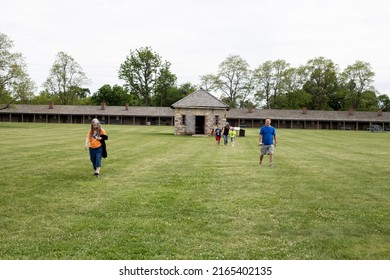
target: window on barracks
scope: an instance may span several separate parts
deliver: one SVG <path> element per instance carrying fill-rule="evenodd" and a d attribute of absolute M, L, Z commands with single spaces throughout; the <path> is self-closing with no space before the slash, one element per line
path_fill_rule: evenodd
<path fill-rule="evenodd" d="M 219 121 L 219 115 L 215 115 L 215 125 L 218 125 Z"/>
<path fill-rule="evenodd" d="M 182 115 L 182 123 L 181 121 L 182 125 L 184 125 L 186 124 L 186 115 Z"/>

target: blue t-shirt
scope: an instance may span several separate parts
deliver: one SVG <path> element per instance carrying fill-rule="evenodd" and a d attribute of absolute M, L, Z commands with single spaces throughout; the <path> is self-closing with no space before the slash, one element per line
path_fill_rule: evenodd
<path fill-rule="evenodd" d="M 221 128 L 216 128 L 215 131 L 215 135 L 217 136 L 221 136 L 222 130 Z"/>
<path fill-rule="evenodd" d="M 276 131 L 274 127 L 272 126 L 264 126 L 260 128 L 259 134 L 262 135 L 262 143 L 265 145 L 272 145 L 273 143 L 273 136 L 276 136 Z"/>

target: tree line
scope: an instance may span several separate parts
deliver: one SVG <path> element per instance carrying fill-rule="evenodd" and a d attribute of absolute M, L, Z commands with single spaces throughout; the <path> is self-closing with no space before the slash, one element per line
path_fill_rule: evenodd
<path fill-rule="evenodd" d="M 312 110 L 347 110 L 351 109 L 365 111 L 371 111 L 380 109 L 384 111 L 390 111 L 389 95 L 378 93 L 373 84 L 375 74 L 370 64 L 362 61 L 358 61 L 342 70 L 332 60 L 321 57 L 310 59 L 305 65 L 294 67 L 284 60 L 267 61 L 252 70 L 244 59 L 237 55 L 229 55 L 219 66 L 218 73 L 201 76 L 202 85 L 207 89 L 222 92 L 222 100 L 233 108 L 254 107 L 260 107 L 270 109 L 299 109 L 305 107 Z"/>
<path fill-rule="evenodd" d="M 321 57 L 312 58 L 304 65 L 293 67 L 284 60 L 267 61 L 252 70 L 244 59 L 237 55 L 230 55 L 219 64 L 217 73 L 208 74 L 200 76 L 200 85 L 194 85 L 188 82 L 177 86 L 177 76 L 170 70 L 171 65 L 149 47 L 132 50 L 118 69 L 118 78 L 124 81 L 123 85 L 102 85 L 95 93 L 91 93 L 87 86 L 91 82 L 79 64 L 66 52 L 58 52 L 41 92 L 36 93 L 37 89 L 35 84 L 29 76 L 23 54 L 12 52 L 13 42 L 7 35 L 0 33 L 0 103 L 3 109 L 13 103 L 32 104 L 46 104 L 50 102 L 67 105 L 97 105 L 103 102 L 112 106 L 121 106 L 127 103 L 131 106 L 169 106 L 180 99 L 200 88 L 219 94 L 221 99 L 232 108 L 299 109 L 303 107 L 314 110 L 346 110 L 351 109 L 369 111 L 379 110 L 390 111 L 390 101 L 388 95 L 378 93 L 373 84 L 375 75 L 369 62 L 358 61 L 342 70 L 332 60 Z"/>

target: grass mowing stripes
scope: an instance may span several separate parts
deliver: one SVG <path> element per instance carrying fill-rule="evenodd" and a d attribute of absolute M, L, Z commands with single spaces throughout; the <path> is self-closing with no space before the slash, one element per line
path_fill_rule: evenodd
<path fill-rule="evenodd" d="M 0 123 L 2 139 L 2 159 L 0 163 L 0 259 L 390 259 L 390 206 L 389 202 L 390 134 L 358 131 L 300 130 L 279 129 L 274 168 L 258 165 L 257 129 L 246 129 L 246 136 L 237 138 L 235 147 L 216 146 L 214 137 L 173 136 L 173 127 L 137 126 L 105 126 L 109 135 L 108 148 L 109 158 L 103 161 L 101 178 L 94 178 L 88 154 L 83 147 L 89 125 L 32 124 Z"/>

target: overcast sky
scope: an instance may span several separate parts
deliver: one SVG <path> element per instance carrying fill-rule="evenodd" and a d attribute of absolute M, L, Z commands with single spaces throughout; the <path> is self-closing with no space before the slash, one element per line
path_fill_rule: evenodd
<path fill-rule="evenodd" d="M 341 70 L 359 60 L 369 62 L 376 74 L 374 85 L 380 93 L 390 94 L 390 62 L 389 58 L 390 44 L 390 8 L 386 0 L 241 0 L 107 0 L 0 0 L 0 31 L 10 37 L 14 42 L 14 51 L 22 53 L 26 59 L 29 74 L 40 89 L 46 78 L 58 52 L 63 51 L 73 57 L 81 66 L 88 77 L 92 82 L 88 87 L 94 92 L 105 84 L 116 85 L 123 85 L 123 81 L 118 79 L 118 69 L 132 50 L 148 46 L 171 64 L 171 71 L 178 77 L 178 84 L 188 82 L 199 84 L 199 76 L 217 72 L 219 64 L 230 54 L 239 55 L 249 63 L 251 70 L 268 60 L 284 59 L 294 67 L 305 64 L 310 59 L 321 56 L 331 60 L 339 66 Z"/>

